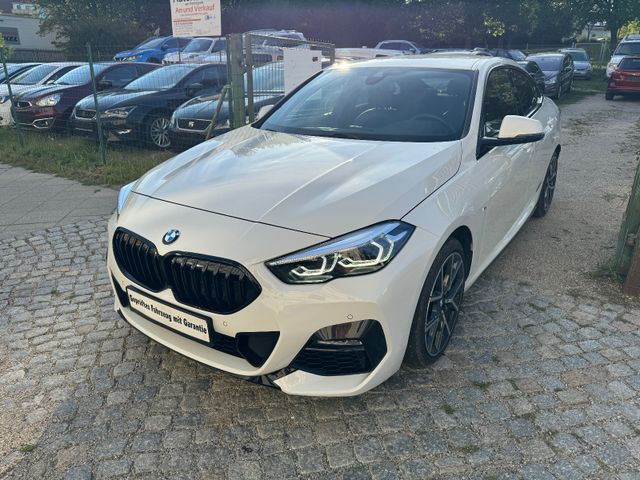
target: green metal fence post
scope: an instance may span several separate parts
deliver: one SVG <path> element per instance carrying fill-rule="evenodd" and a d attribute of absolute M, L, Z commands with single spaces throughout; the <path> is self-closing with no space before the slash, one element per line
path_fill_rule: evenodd
<path fill-rule="evenodd" d="M 616 255 L 616 265 L 617 271 L 623 278 L 628 276 L 634 257 L 634 252 L 640 252 L 640 249 L 635 247 L 640 244 L 638 236 L 640 233 L 640 157 L 637 157 L 638 165 L 634 182 L 619 234 Z"/>
<path fill-rule="evenodd" d="M 21 148 L 25 147 L 23 135 L 18 121 L 17 120 L 15 100 L 12 90 L 11 82 L 9 78 L 9 75 L 4 52 L 3 51 L 1 57 L 8 92 L 9 100 L 11 104 L 11 108 L 10 109 L 12 117 L 15 121 L 16 128 L 18 135 Z"/>
<path fill-rule="evenodd" d="M 96 116 L 96 125 L 99 142 L 99 146 L 102 163 L 105 166 L 107 162 L 106 157 L 105 143 L 104 141 L 101 120 L 101 114 L 99 110 L 99 105 L 97 95 L 97 89 L 94 70 L 92 49 L 90 43 L 87 42 L 86 46 L 87 50 L 90 71 L 92 86 L 92 91 Z"/>
<path fill-rule="evenodd" d="M 246 121 L 245 104 L 243 57 L 242 34 L 231 34 L 228 38 L 228 64 L 229 78 L 231 86 L 231 127 L 234 129 L 245 125 Z"/>
<path fill-rule="evenodd" d="M 253 62 L 252 34 L 244 34 L 244 41 L 245 65 L 247 84 L 247 104 L 246 102 L 248 113 L 249 123 L 254 123 L 256 114 L 254 104 L 254 93 L 253 72 L 254 60 Z"/>
<path fill-rule="evenodd" d="M 223 105 L 228 95 L 230 89 L 230 85 L 225 85 L 222 90 L 220 96 L 218 103 L 215 110 L 210 124 L 207 130 L 206 136 L 206 140 L 209 140 L 217 124 L 220 113 Z"/>

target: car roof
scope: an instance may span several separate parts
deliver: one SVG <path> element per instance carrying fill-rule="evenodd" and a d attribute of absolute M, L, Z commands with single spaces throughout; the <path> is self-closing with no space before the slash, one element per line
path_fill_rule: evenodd
<path fill-rule="evenodd" d="M 563 53 L 539 53 L 537 54 L 533 54 L 528 56 L 527 58 L 531 58 L 550 57 L 564 57 L 565 54 Z"/>
<path fill-rule="evenodd" d="M 586 54 L 586 50 L 582 48 L 563 48 L 558 51 L 562 53 L 575 52 L 585 52 Z"/>
<path fill-rule="evenodd" d="M 466 54 L 457 54 L 453 53 L 448 55 L 440 54 L 431 54 L 404 56 L 396 56 L 372 59 L 366 61 L 349 64 L 349 68 L 388 67 L 421 68 L 447 69 L 462 70 L 479 70 L 483 68 L 489 68 L 494 65 L 508 65 L 519 66 L 516 62 L 499 57 L 482 56 Z"/>
<path fill-rule="evenodd" d="M 625 35 L 621 41 L 624 42 L 640 42 L 640 34 L 636 33 L 637 34 L 631 34 Z"/>

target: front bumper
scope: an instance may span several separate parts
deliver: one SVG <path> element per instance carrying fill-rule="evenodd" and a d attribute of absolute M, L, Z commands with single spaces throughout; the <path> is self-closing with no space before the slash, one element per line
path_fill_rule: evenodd
<path fill-rule="evenodd" d="M 592 70 L 575 70 L 574 73 L 574 78 L 584 79 L 588 79 L 591 78 L 592 74 Z"/>
<path fill-rule="evenodd" d="M 39 107 L 34 105 L 24 108 L 16 108 L 14 121 L 19 124 L 20 128 L 37 131 L 49 131 L 60 128 L 66 123 L 66 120 L 55 107 Z"/>
<path fill-rule="evenodd" d="M 108 270 L 116 291 L 115 307 L 130 324 L 147 336 L 192 359 L 239 376 L 266 380 L 289 394 L 319 396 L 347 396 L 360 394 L 380 384 L 396 372 L 401 366 L 417 301 L 433 251 L 427 247 L 438 240 L 419 228 L 395 260 L 376 274 L 337 280 L 326 284 L 296 286 L 283 284 L 264 265 L 265 260 L 324 241 L 324 237 L 249 222 L 184 207 L 133 194 L 120 218 L 113 217 L 109 224 L 109 238 L 111 243 L 116 228 L 125 228 L 153 242 L 162 256 L 177 250 L 234 260 L 242 264 L 260 284 L 262 291 L 258 298 L 241 310 L 228 315 L 216 314 L 181 304 L 170 289 L 154 292 L 134 283 L 119 269 L 112 247 L 108 249 Z M 116 293 L 132 286 L 147 295 L 188 311 L 210 318 L 213 332 L 233 340 L 242 335 L 270 332 L 278 332 L 277 342 L 264 362 L 259 365 L 202 344 L 154 323 L 129 308 Z M 386 353 L 371 371 L 342 375 L 323 375 L 321 370 L 296 368 L 296 361 L 317 331 L 330 326 L 373 319 L 380 325 Z M 169 228 L 178 228 L 182 233 L 176 245 L 166 246 L 159 241 Z"/>

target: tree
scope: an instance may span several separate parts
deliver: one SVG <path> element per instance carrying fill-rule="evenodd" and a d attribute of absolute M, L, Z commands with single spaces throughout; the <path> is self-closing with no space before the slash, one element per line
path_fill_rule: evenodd
<path fill-rule="evenodd" d="M 86 43 L 90 41 L 95 48 L 111 55 L 116 51 L 135 45 L 158 30 L 170 34 L 170 13 L 169 0 L 37 0 L 39 6 L 44 9 L 45 16 L 40 28 L 41 33 L 56 33 L 56 45 L 65 50 L 69 57 L 83 57 Z"/>
<path fill-rule="evenodd" d="M 640 14 L 640 0 L 565 0 L 565 4 L 573 13 L 574 17 L 578 19 L 581 23 L 580 28 L 588 22 L 606 22 L 607 26 L 611 32 L 611 44 L 615 46 L 618 42 L 618 33 L 620 28 L 629 22 L 638 18 Z"/>

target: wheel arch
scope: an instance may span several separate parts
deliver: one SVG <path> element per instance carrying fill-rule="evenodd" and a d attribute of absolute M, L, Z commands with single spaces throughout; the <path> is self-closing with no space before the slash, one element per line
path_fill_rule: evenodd
<path fill-rule="evenodd" d="M 471 230 L 466 225 L 462 225 L 452 232 L 448 239 L 454 238 L 459 241 L 463 248 L 465 255 L 465 259 L 466 269 L 465 276 L 468 277 L 470 272 L 473 259 L 473 236 Z"/>

